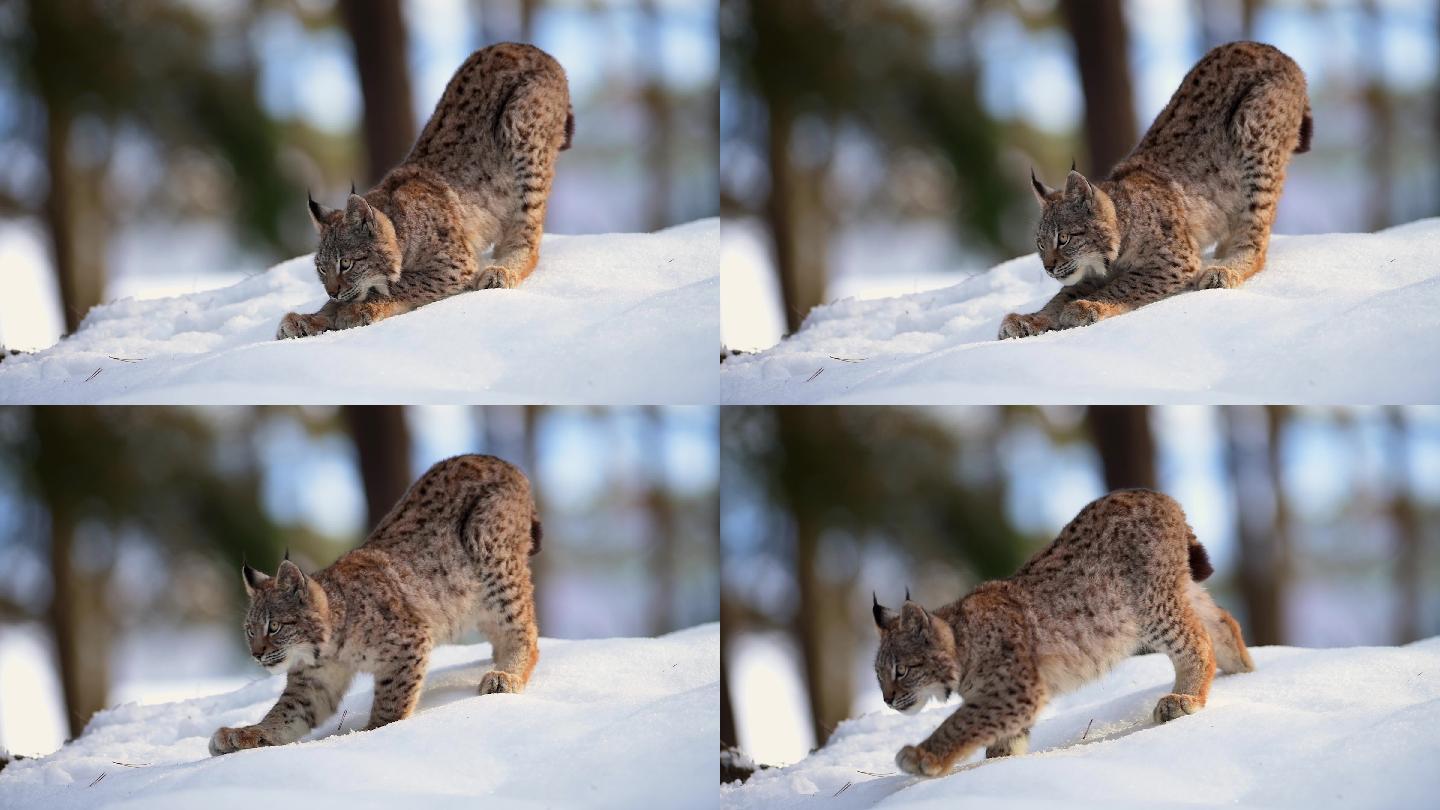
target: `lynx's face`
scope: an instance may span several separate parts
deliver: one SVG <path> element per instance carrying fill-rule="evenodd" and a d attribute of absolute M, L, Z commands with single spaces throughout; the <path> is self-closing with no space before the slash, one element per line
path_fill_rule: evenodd
<path fill-rule="evenodd" d="M 928 614 L 920 605 L 907 600 L 898 613 L 874 603 L 873 612 L 880 635 L 880 643 L 875 662 L 875 670 L 884 700 L 890 707 L 907 714 L 917 713 L 933 698 L 940 702 L 946 700 L 958 689 L 959 671 L 953 633 L 943 621 Z"/>
<path fill-rule="evenodd" d="M 246 565 L 241 572 L 251 601 L 244 622 L 244 629 L 251 653 L 255 660 L 273 674 L 285 672 L 299 665 L 313 665 L 329 634 L 327 601 L 323 589 L 309 580 L 294 563 L 287 560 L 282 563 L 275 577 L 270 577 Z"/>
<path fill-rule="evenodd" d="M 1119 237 L 1113 204 L 1104 192 L 1094 187 L 1080 173 L 1071 170 L 1063 193 L 1046 187 L 1032 176 L 1032 184 L 1041 206 L 1041 216 L 1036 238 L 1036 248 L 1047 274 L 1067 285 L 1073 285 L 1089 277 L 1105 275 L 1118 255 Z"/>
<path fill-rule="evenodd" d="M 320 236 L 320 243 L 315 254 L 316 271 L 329 297 L 341 302 L 363 301 L 372 294 L 390 295 L 389 285 L 399 278 L 401 270 L 401 254 L 392 223 L 388 216 L 370 205 L 360 195 L 352 194 L 344 211 L 327 209 L 310 199 L 309 203 L 312 220 Z"/>

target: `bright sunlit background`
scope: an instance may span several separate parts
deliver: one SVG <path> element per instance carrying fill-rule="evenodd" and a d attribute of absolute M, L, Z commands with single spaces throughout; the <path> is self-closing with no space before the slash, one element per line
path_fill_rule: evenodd
<path fill-rule="evenodd" d="M 1295 59 L 1307 74 L 1315 122 L 1313 149 L 1292 161 L 1275 233 L 1364 232 L 1440 214 L 1440 84 L 1440 13 L 1434 0 L 1243 0 L 1120 0 L 1123 40 L 1101 41 L 1067 21 L 1067 5 L 1095 16 L 1115 0 L 1009 0 L 1005 2 L 918 2 L 914 0 L 790 0 L 721 0 L 721 167 L 723 343 L 733 349 L 765 348 L 796 327 L 813 305 L 843 298 L 888 296 L 951 285 L 1000 261 L 1030 252 L 1036 211 L 1027 176 L 1031 166 L 1053 186 L 1060 183 L 1073 158 L 1091 176 L 1109 171 L 1098 156 L 1128 152 L 1203 52 L 1222 42 L 1253 38 L 1275 45 Z M 1130 98 L 1133 120 L 1098 119 L 1092 144 L 1076 37 L 1090 44 L 1089 54 L 1118 50 L 1128 56 L 1128 74 L 1107 75 L 1095 85 L 1103 99 Z M 790 244 L 792 259 L 777 266 L 779 244 Z M 785 194 L 775 194 L 777 176 L 789 184 Z"/>
<path fill-rule="evenodd" d="M 156 297 L 224 286 L 313 248 L 314 235 L 304 207 L 307 186 L 326 204 L 337 205 L 352 182 L 374 182 L 366 162 L 372 136 L 362 120 L 367 103 L 383 109 L 406 105 L 404 96 L 361 87 L 357 33 L 344 23 L 347 3 L 369 17 L 397 0 L 287 0 L 265 3 L 192 0 L 115 4 L 93 0 L 0 2 L 0 281 L 0 346 L 13 350 L 43 349 L 74 328 L 91 305 L 126 297 Z M 718 59 L 715 4 L 701 0 L 399 0 L 399 20 L 383 50 L 403 53 L 409 102 L 406 144 L 424 123 L 454 71 L 476 48 L 506 40 L 530 41 L 554 55 L 567 71 L 576 119 L 574 147 L 560 156 L 546 227 L 553 234 L 649 231 L 717 214 L 716 111 Z"/>
<path fill-rule="evenodd" d="M 376 494 L 403 487 L 439 459 L 466 452 L 489 452 L 512 461 L 530 474 L 544 524 L 544 550 L 532 558 L 541 633 L 550 639 L 653 635 L 718 619 L 716 410 L 711 408 L 629 409 L 386 407 L 382 408 L 0 408 L 0 749 L 27 756 L 48 753 L 78 731 L 94 709 L 135 700 L 153 702 L 217 693 L 266 676 L 248 657 L 240 627 L 244 597 L 239 576 L 241 559 L 272 572 L 286 549 L 309 570 L 322 567 L 363 540 L 377 510 L 383 514 L 397 495 Z"/>
<path fill-rule="evenodd" d="M 723 625 L 722 733 L 762 764 L 795 762 L 822 742 L 837 722 L 884 708 L 872 669 L 876 635 L 870 610 L 872 589 L 889 607 L 901 602 L 906 589 L 931 608 L 958 599 L 980 581 L 1009 575 L 1090 501 L 1122 482 L 1153 484 L 1179 500 L 1217 570 L 1207 586 L 1241 623 L 1249 643 L 1324 647 L 1398 644 L 1440 633 L 1440 410 L 1258 407 L 1068 408 L 727 408 L 722 412 L 721 610 Z"/>

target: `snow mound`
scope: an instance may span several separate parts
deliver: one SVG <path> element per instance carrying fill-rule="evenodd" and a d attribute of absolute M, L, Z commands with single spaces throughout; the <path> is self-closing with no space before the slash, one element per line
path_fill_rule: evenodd
<path fill-rule="evenodd" d="M 14 762 L 0 772 L 0 807 L 58 809 L 108 807 L 189 810 L 273 806 L 316 808 L 475 807 L 498 808 L 573 807 L 714 807 L 717 803 L 714 748 L 718 736 L 719 626 L 712 623 L 655 639 L 541 640 L 541 659 L 524 694 L 478 696 L 475 689 L 492 653 L 488 644 L 440 647 L 435 651 L 417 715 L 377 730 L 363 732 L 372 695 L 368 678 L 350 690 L 338 715 L 297 744 L 209 757 L 206 743 L 216 727 L 257 722 L 280 693 L 282 678 L 267 678 L 232 693 L 160 705 L 130 704 L 96 714 L 83 735 L 48 757 Z"/>
<path fill-rule="evenodd" d="M 844 300 L 813 310 L 799 332 L 764 352 L 730 358 L 721 367 L 721 396 L 726 403 L 820 403 L 915 404 L 958 403 L 1396 403 L 1440 400 L 1440 264 L 1435 257 L 1440 219 L 1428 219 L 1376 233 L 1274 237 L 1266 269 L 1240 289 L 1189 292 L 1083 328 L 1018 340 L 996 341 L 1000 321 L 1007 312 L 1035 312 L 1061 285 L 1044 275 L 1038 256 L 1022 256 L 946 289 L 871 301 Z"/>
<path fill-rule="evenodd" d="M 1440 740 L 1440 637 L 1398 648 L 1305 649 L 1280 647 L 1253 648 L 1256 672 L 1216 677 L 1206 709 L 1157 727 L 1149 717 L 1155 703 L 1173 684 L 1173 667 L 1161 654 L 1131 658 L 1102 679 L 1053 702 L 1033 729 L 1029 755 L 985 761 L 979 753 L 945 777 L 929 781 L 899 773 L 892 758 L 903 745 L 921 742 L 956 706 L 932 707 L 911 718 L 886 710 L 841 723 L 827 746 L 789 767 L 760 771 L 744 786 L 722 786 L 721 803 L 725 808 L 862 807 L 910 808 L 975 807 L 1036 808 L 1203 806 L 1292 807 L 1420 807 L 1432 804 L 1440 781 L 1433 759 Z"/>
<path fill-rule="evenodd" d="M 298 340 L 274 341 L 280 319 L 287 311 L 314 312 L 325 302 L 310 256 L 293 259 L 227 288 L 155 300 L 127 299 L 93 308 L 75 334 L 38 353 L 9 357 L 0 364 L 0 402 L 19 403 L 246 404 L 364 402 L 396 403 L 657 404 L 713 403 L 719 394 L 714 365 L 719 332 L 718 219 L 707 219 L 652 234 L 545 236 L 539 268 L 520 288 L 462 294 L 364 328 Z"/>

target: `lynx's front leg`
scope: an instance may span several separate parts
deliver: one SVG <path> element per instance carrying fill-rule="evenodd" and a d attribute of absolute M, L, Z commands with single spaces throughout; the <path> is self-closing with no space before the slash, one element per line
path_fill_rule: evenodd
<path fill-rule="evenodd" d="M 1158 301 L 1189 289 L 1199 269 L 1199 257 L 1184 247 L 1176 246 L 1172 249 L 1159 248 L 1148 260 L 1147 264 L 1134 266 L 1090 294 L 1066 304 L 1059 314 L 1059 328 L 1066 329 L 1090 325 L 1100 320 L 1129 312 L 1142 306 Z"/>
<path fill-rule="evenodd" d="M 431 646 L 427 639 L 408 639 L 403 643 L 397 644 L 393 652 L 388 653 L 389 662 L 375 673 L 375 688 L 370 721 L 366 729 L 374 729 L 408 717 L 414 710 L 419 698 Z"/>
<path fill-rule="evenodd" d="M 317 313 L 306 315 L 292 312 L 284 316 L 277 331 L 276 339 L 285 339 L 312 336 L 336 329 L 335 318 L 338 303 L 331 298 Z"/>
<path fill-rule="evenodd" d="M 1100 285 L 1096 282 L 1088 280 L 1075 285 L 1063 287 L 1041 310 L 1031 314 L 1010 313 L 1002 321 L 998 338 L 1002 340 L 1012 338 L 1028 337 L 1063 328 L 1059 322 L 1061 313 L 1068 304 L 1098 289 Z"/>
<path fill-rule="evenodd" d="M 334 714 L 352 677 L 352 672 L 335 665 L 295 669 L 288 673 L 286 686 L 276 704 L 258 724 L 239 728 L 221 727 L 212 737 L 209 743 L 210 755 L 215 756 L 252 748 L 286 744 L 297 740 Z"/>
<path fill-rule="evenodd" d="M 369 325 L 384 319 L 410 311 L 412 307 L 407 303 L 394 298 L 372 298 L 362 301 L 340 304 L 336 312 L 335 329 L 349 329 Z"/>
<path fill-rule="evenodd" d="M 981 747 L 991 746 L 997 755 L 1024 752 L 1029 728 L 1039 710 L 1039 702 L 1030 690 L 1017 690 L 1020 694 L 1014 696 L 997 692 L 977 697 L 972 703 L 969 699 L 919 746 L 907 745 L 896 756 L 897 766 L 905 773 L 929 777 L 943 776 L 957 763 Z"/>

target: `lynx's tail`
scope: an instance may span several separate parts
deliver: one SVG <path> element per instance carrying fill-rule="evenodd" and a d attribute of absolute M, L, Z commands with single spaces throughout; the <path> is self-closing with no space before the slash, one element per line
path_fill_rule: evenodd
<path fill-rule="evenodd" d="M 567 116 L 565 122 L 564 129 L 565 139 L 560 148 L 561 151 L 568 150 L 572 145 L 573 137 L 575 130 L 575 123 L 573 107 L 567 109 Z M 1307 114 L 1307 123 L 1308 121 L 1308 112 Z M 1306 140 L 1307 145 L 1309 140 Z"/>
<path fill-rule="evenodd" d="M 532 545 L 528 555 L 533 556 L 537 554 L 541 551 L 543 532 L 542 524 L 538 516 L 532 516 L 531 527 L 531 531 Z"/>
<path fill-rule="evenodd" d="M 1308 152 L 1310 150 L 1313 131 L 1313 120 L 1310 108 L 1307 101 L 1307 105 L 1301 121 L 1299 136 L 1299 142 L 1295 150 L 1296 154 Z"/>
<path fill-rule="evenodd" d="M 1194 582 L 1200 582 L 1205 580 L 1213 574 L 1214 570 L 1208 558 L 1208 553 L 1191 532 L 1189 536 L 1188 555 L 1189 568 Z"/>

